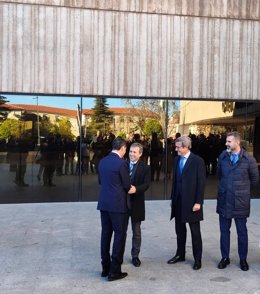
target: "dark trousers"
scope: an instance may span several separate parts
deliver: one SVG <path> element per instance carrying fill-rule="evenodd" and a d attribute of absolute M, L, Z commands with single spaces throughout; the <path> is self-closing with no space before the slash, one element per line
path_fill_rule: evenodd
<path fill-rule="evenodd" d="M 100 211 L 101 217 L 101 224 L 102 228 L 101 235 L 101 262 L 104 270 L 109 270 L 110 273 L 121 273 L 121 265 L 123 262 L 123 258 L 125 247 L 127 231 L 128 217 L 128 213 L 117 213 L 102 211 Z M 114 234 L 114 240 L 112 250 L 112 257 L 110 254 L 110 246 L 113 232 Z"/>
<path fill-rule="evenodd" d="M 200 222 L 195 222 L 193 223 L 189 223 L 190 231 L 191 231 L 192 245 L 194 260 L 199 261 L 201 261 L 202 255 L 202 241 L 200 229 Z M 186 223 L 181 222 L 180 218 L 176 216 L 175 221 L 175 229 L 177 237 L 177 250 L 176 255 L 180 256 L 185 257 L 185 255 L 186 249 L 185 251 L 186 246 L 187 232 Z"/>
<path fill-rule="evenodd" d="M 131 221 L 132 231 L 133 235 L 132 236 L 132 247 L 131 252 L 132 258 L 138 257 L 140 252 L 141 244 L 141 221 L 139 222 L 135 222 Z"/>
<path fill-rule="evenodd" d="M 247 218 L 245 217 L 243 218 L 234 218 L 237 232 L 238 240 L 238 253 L 241 260 L 245 260 L 247 258 L 248 248 L 248 236 L 246 224 L 247 222 Z M 229 257 L 230 249 L 230 230 L 232 222 L 232 219 L 228 219 L 223 217 L 219 214 L 220 233 L 221 231 L 220 242 L 221 252 L 222 258 L 227 258 Z"/>

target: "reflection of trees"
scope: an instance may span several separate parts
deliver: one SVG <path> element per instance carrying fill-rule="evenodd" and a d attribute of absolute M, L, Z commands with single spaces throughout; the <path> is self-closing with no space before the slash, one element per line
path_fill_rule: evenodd
<path fill-rule="evenodd" d="M 159 138 L 163 138 L 163 132 L 162 127 L 158 121 L 153 119 L 148 119 L 145 124 L 143 130 L 144 134 L 149 137 L 153 134 L 151 133 L 157 133 L 158 137 Z"/>
<path fill-rule="evenodd" d="M 5 96 L 0 95 L 0 122 L 6 119 L 7 118 L 8 112 L 7 112 L 5 107 L 2 107 L 2 105 L 10 101 L 7 101 Z"/>
<path fill-rule="evenodd" d="M 40 120 L 40 133 L 43 137 L 47 137 L 47 136 L 50 132 L 53 127 L 54 129 L 54 125 L 55 124 L 51 123 L 50 118 L 45 115 L 43 115 L 43 116 Z"/>
<path fill-rule="evenodd" d="M 93 112 L 91 116 L 90 130 L 91 129 L 93 129 L 105 132 L 107 132 L 111 131 L 110 126 L 113 120 L 112 116 L 113 112 L 109 110 L 109 108 L 107 104 L 106 98 L 101 97 L 97 97 L 95 102 L 95 106 L 92 108 Z"/>
<path fill-rule="evenodd" d="M 73 135 L 71 129 L 72 125 L 68 118 L 62 118 L 60 119 L 59 119 L 58 123 L 54 125 L 51 129 L 52 132 L 58 134 L 58 133 L 63 137 L 68 137 L 73 138 Z"/>
<path fill-rule="evenodd" d="M 0 126 L 0 138 L 3 139 L 7 139 L 12 136 L 18 136 L 24 133 L 25 132 L 24 127 L 24 123 L 25 122 L 14 119 L 6 119 Z"/>
<path fill-rule="evenodd" d="M 178 108 L 178 107 L 175 100 L 168 100 L 168 114 L 167 112 L 166 114 L 167 110 L 165 106 L 166 100 L 152 99 L 134 99 L 128 98 L 122 100 L 127 106 L 127 107 L 135 109 L 138 115 L 134 117 L 133 116 L 134 123 L 139 130 L 142 131 L 145 125 L 145 124 L 147 117 L 147 110 L 156 113 L 159 117 L 159 122 L 163 130 L 167 129 L 166 128 L 166 118 L 170 117 L 177 112 Z"/>

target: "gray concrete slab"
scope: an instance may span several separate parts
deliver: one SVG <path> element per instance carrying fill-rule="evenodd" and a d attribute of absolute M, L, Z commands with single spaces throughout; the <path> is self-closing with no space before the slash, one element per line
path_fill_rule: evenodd
<path fill-rule="evenodd" d="M 169 266 L 166 262 L 176 251 L 176 238 L 174 232 L 174 222 L 169 221 L 170 210 L 169 201 L 150 201 L 146 203 L 147 219 L 142 225 L 143 239 L 141 255 L 142 264 L 140 268 L 132 267 L 130 254 L 131 240 L 131 233 L 129 229 L 124 261 L 122 270 L 128 272 L 129 276 L 123 280 L 110 282 L 100 276 L 101 267 L 100 262 L 100 221 L 95 202 L 85 203 L 18 204 L 0 205 L 0 294 L 24 294 L 54 294 L 61 293 L 65 294 L 92 293 L 188 293 L 241 293 L 260 294 L 260 200 L 252 200 L 252 213 L 248 221 L 249 239 L 249 252 L 248 261 L 251 269 L 247 272 L 240 271 L 235 228 L 232 226 L 231 247 L 231 265 L 222 271 L 216 268 L 218 262 L 220 258 L 219 243 L 218 217 L 215 212 L 216 200 L 206 200 L 205 205 L 205 220 L 202 224 L 202 229 L 204 250 L 201 271 L 192 270 L 193 263 L 190 236 L 187 241 L 187 254 L 185 262 Z"/>

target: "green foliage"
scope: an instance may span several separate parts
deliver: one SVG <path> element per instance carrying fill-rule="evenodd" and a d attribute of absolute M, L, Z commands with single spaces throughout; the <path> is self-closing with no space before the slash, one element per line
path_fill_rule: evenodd
<path fill-rule="evenodd" d="M 50 121 L 49 117 L 45 116 L 44 115 L 40 122 L 40 135 L 44 137 L 48 137 L 47 136 L 51 131 L 54 126 Z"/>
<path fill-rule="evenodd" d="M 25 124 L 21 121 L 13 119 L 6 119 L 0 126 L 0 138 L 3 139 L 7 139 L 11 136 L 17 136 L 22 134 L 23 132 L 23 124 Z"/>
<path fill-rule="evenodd" d="M 117 136 L 122 138 L 125 139 L 126 139 L 126 133 L 121 131 L 122 132 L 119 132 Z"/>
<path fill-rule="evenodd" d="M 4 96 L 0 95 L 0 106 L 2 104 L 6 104 L 4 103 L 10 102 L 5 99 L 8 99 Z"/>
<path fill-rule="evenodd" d="M 159 122 L 159 121 L 152 119 L 148 119 L 145 123 L 145 125 L 143 131 L 146 136 L 150 137 L 153 132 L 156 132 L 158 136 L 159 139 L 163 138 L 163 132 L 162 127 Z"/>
<path fill-rule="evenodd" d="M 51 132 L 58 134 L 58 133 L 63 137 L 71 137 L 72 139 L 73 135 L 71 129 L 72 126 L 71 123 L 68 118 L 61 118 L 58 123 L 58 124 L 53 125 L 52 129 L 51 127 Z"/>
<path fill-rule="evenodd" d="M 92 116 L 91 114 L 91 119 L 90 128 L 93 129 L 105 132 L 109 132 L 110 130 L 110 125 L 112 121 L 112 118 L 113 112 L 109 110 L 108 106 L 107 105 L 106 98 L 98 97 L 97 96 L 94 108 L 92 108 L 93 112 Z"/>

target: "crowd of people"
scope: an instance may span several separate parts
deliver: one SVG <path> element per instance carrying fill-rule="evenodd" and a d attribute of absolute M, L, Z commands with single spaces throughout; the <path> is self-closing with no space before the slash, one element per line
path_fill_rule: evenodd
<path fill-rule="evenodd" d="M 112 133 L 104 135 L 98 130 L 97 134 L 91 139 L 77 137 L 75 141 L 70 137 L 63 137 L 59 134 L 49 133 L 47 137 L 41 139 L 40 146 L 38 146 L 31 140 L 22 136 L 10 137 L 6 145 L 7 157 L 10 167 L 10 171 L 16 172 L 15 184 L 19 186 L 29 186 L 24 182 L 24 178 L 26 170 L 28 152 L 32 150 L 37 150 L 35 162 L 39 164 L 39 169 L 37 175 L 39 181 L 43 180 L 43 185 L 51 187 L 56 186 L 53 182 L 54 175 L 58 176 L 67 175 L 87 175 L 91 173 L 97 174 L 100 160 L 108 154 L 112 149 L 112 142 L 116 136 Z M 151 138 L 136 133 L 128 136 L 126 140 L 127 144 L 127 154 L 132 143 L 136 142 L 142 144 L 143 148 L 142 156 L 142 160 L 151 167 L 151 181 L 159 181 L 166 176 L 169 180 L 172 174 L 173 160 L 177 155 L 175 148 L 175 141 L 181 134 L 177 133 L 174 138 L 170 137 L 165 141 L 158 137 L 157 133 L 152 133 Z M 217 159 L 220 154 L 225 148 L 225 135 L 220 135 L 210 134 L 206 137 L 203 133 L 197 136 L 190 134 L 189 136 L 192 141 L 192 152 L 203 158 L 206 166 L 206 175 L 215 175 L 217 168 Z"/>

